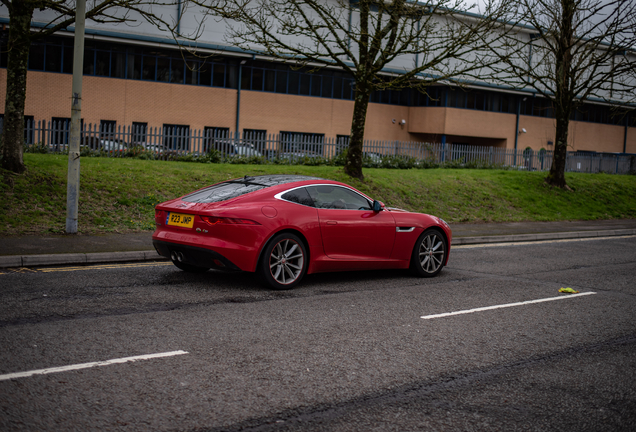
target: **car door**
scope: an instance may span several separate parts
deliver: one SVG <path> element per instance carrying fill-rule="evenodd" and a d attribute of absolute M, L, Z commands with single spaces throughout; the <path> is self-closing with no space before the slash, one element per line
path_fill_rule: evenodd
<path fill-rule="evenodd" d="M 325 254 L 331 258 L 338 259 L 388 259 L 391 254 L 396 233 L 396 228 L 394 217 L 387 211 L 373 212 L 372 203 L 367 198 L 348 188 L 336 185 L 320 185 L 307 187 L 309 193 L 314 202 L 317 209 Z"/>

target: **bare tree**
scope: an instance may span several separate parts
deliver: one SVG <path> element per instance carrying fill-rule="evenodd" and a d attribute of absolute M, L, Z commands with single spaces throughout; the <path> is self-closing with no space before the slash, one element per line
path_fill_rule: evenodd
<path fill-rule="evenodd" d="M 26 170 L 23 160 L 24 113 L 27 83 L 27 73 L 29 49 L 32 42 L 67 28 L 75 22 L 75 2 L 71 0 L 0 0 L 9 12 L 9 23 L 7 75 L 2 154 L 2 167 L 18 174 Z M 144 19 L 168 31 L 172 31 L 176 23 L 165 21 L 162 16 L 153 14 L 152 6 L 176 4 L 178 0 L 89 0 L 90 4 L 86 11 L 86 18 L 98 22 L 129 22 L 139 18 Z M 32 27 L 32 21 L 35 10 L 43 11 L 48 10 L 53 13 L 53 20 L 38 28 Z"/>
<path fill-rule="evenodd" d="M 480 17 L 463 12 L 466 8 L 462 0 L 434 0 L 422 3 L 405 0 L 194 0 L 206 13 L 235 21 L 226 34 L 227 42 L 244 49 L 312 68 L 336 67 L 348 73 L 355 82 L 353 115 L 345 171 L 350 176 L 362 179 L 362 150 L 367 110 L 372 91 L 393 88 L 415 87 L 424 93 L 428 85 L 460 79 L 467 80 L 476 77 L 492 56 L 487 54 L 486 45 L 502 36 L 489 31 L 505 13 L 508 0 L 488 0 L 484 15 Z M 385 69 L 393 62 L 408 58 L 413 62 L 398 73 L 388 75 Z"/>
<path fill-rule="evenodd" d="M 517 22 L 517 31 L 508 33 L 506 47 L 493 45 L 493 53 L 501 56 L 501 63 L 494 74 L 500 81 L 518 88 L 530 88 L 550 101 L 555 114 L 556 130 L 553 164 L 545 182 L 553 186 L 567 188 L 564 174 L 567 154 L 569 123 L 573 113 L 587 100 L 594 98 L 617 104 L 624 104 L 627 109 L 633 101 L 636 88 L 636 3 L 632 0 L 517 0 L 514 13 L 507 17 L 507 22 Z"/>

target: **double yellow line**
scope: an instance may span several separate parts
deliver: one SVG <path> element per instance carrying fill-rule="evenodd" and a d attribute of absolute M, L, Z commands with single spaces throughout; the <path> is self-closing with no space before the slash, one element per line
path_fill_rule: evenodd
<path fill-rule="evenodd" d="M 19 273 L 40 273 L 63 272 L 89 270 L 111 269 L 126 268 L 131 268 L 148 267 L 172 265 L 172 262 L 144 262 L 142 263 L 114 264 L 105 264 L 91 265 L 68 267 L 60 267 L 38 268 L 33 269 L 25 267 L 13 269 L 6 272 L 0 272 L 0 274 Z"/>

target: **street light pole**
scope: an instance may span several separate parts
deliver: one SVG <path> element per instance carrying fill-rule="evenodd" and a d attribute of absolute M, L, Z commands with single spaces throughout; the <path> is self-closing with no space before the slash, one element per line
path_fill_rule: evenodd
<path fill-rule="evenodd" d="M 69 147 L 68 175 L 67 180 L 67 202 L 66 233 L 72 234 L 76 234 L 78 230 L 78 211 L 80 176 L 80 151 L 81 129 L 81 109 L 84 43 L 85 19 L 85 0 L 76 0 L 76 12 L 74 44 L 71 117 Z"/>

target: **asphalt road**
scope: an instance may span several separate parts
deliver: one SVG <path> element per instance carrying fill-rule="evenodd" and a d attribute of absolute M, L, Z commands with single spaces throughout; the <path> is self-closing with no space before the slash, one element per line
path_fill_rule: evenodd
<path fill-rule="evenodd" d="M 0 281 L 0 431 L 26 430 L 379 431 L 461 430 L 636 431 L 636 237 L 453 249 L 449 266 L 435 279 L 418 279 L 399 271 L 309 275 L 295 291 L 275 292 L 258 287 L 250 275 L 213 272 L 191 276 L 163 263 L 3 271 Z M 7 374 L 161 353 L 167 356 L 15 378 Z M 421 317 L 558 297 L 559 299 L 429 318 Z M 577 296 L 557 293 L 560 287 L 570 287 L 587 295 Z"/>

